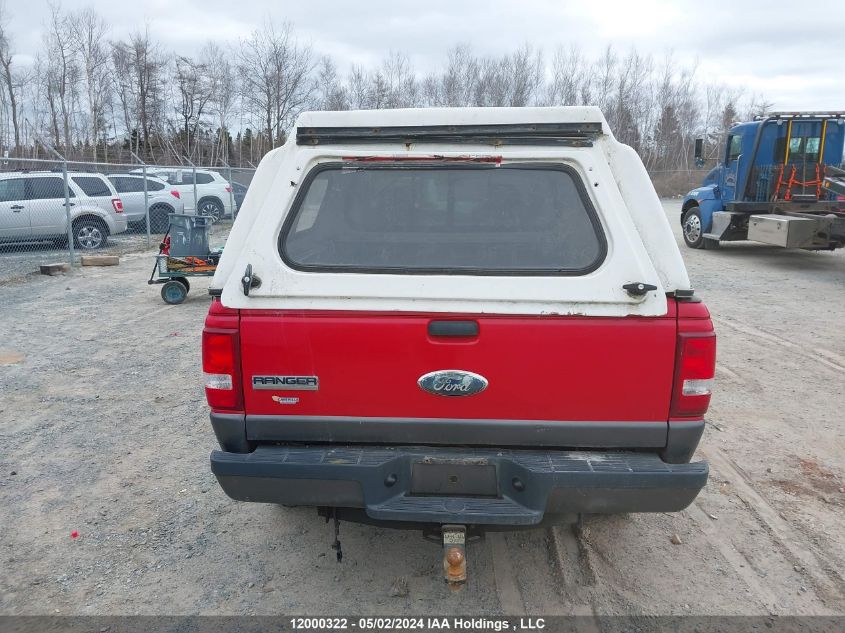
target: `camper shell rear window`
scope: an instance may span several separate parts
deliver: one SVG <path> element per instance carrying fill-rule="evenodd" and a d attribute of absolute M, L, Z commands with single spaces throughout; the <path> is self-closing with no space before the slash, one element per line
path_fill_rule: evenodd
<path fill-rule="evenodd" d="M 579 175 L 571 167 L 560 164 L 525 164 L 455 163 L 449 164 L 365 163 L 324 163 L 314 168 L 305 179 L 279 235 L 279 251 L 286 264 L 295 270 L 321 272 L 496 275 L 584 275 L 598 268 L 606 257 L 607 243 L 599 220 Z"/>

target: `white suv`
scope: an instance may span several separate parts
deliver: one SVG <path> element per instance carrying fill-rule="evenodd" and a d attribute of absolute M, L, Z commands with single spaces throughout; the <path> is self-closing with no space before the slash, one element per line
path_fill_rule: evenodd
<path fill-rule="evenodd" d="M 201 169 L 170 167 L 147 168 L 147 174 L 160 178 L 166 181 L 178 191 L 184 204 L 185 212 L 189 214 L 194 213 L 211 217 L 215 221 L 227 216 L 232 218 L 234 206 L 234 197 L 230 183 L 217 172 L 209 170 Z M 196 187 L 197 204 L 194 196 Z"/>
<path fill-rule="evenodd" d="M 124 205 L 124 212 L 130 224 L 139 228 L 145 226 L 147 211 L 149 211 L 149 221 L 152 232 L 162 233 L 167 230 L 169 223 L 169 214 L 174 213 L 180 214 L 184 213 L 184 203 L 181 199 L 181 193 L 160 178 L 150 176 L 146 177 L 147 199 L 147 205 L 145 209 L 144 176 L 133 173 L 115 173 L 106 176 L 118 192 Z"/>
<path fill-rule="evenodd" d="M 50 240 L 62 242 L 67 239 L 67 213 L 65 205 L 64 179 L 61 173 L 43 171 L 39 172 L 10 172 L 0 173 L 0 242 L 20 242 Z M 68 190 L 75 247 L 85 250 L 92 250 L 105 246 L 109 236 L 126 231 L 127 225 L 122 202 L 111 183 L 102 174 L 71 172 L 68 176 Z"/>

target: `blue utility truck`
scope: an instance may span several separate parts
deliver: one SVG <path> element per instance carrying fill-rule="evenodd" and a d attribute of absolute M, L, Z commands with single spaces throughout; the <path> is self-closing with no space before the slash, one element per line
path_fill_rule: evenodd
<path fill-rule="evenodd" d="M 680 219 L 686 244 L 692 248 L 714 247 L 725 241 L 750 240 L 784 247 L 814 250 L 831 250 L 845 246 L 845 204 L 841 194 L 845 193 L 845 173 L 841 169 L 845 139 L 845 112 L 782 112 L 756 117 L 753 121 L 736 124 L 730 130 L 718 163 L 706 176 L 701 186 L 689 192 L 683 201 Z M 703 143 L 700 138 L 695 145 L 696 160 L 702 160 Z"/>

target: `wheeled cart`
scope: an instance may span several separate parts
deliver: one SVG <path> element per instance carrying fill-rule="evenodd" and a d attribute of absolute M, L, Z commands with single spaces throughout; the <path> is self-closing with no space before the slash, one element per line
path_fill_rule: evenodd
<path fill-rule="evenodd" d="M 222 251 L 211 251 L 208 245 L 208 231 L 213 221 L 210 217 L 178 214 L 169 214 L 169 227 L 162 240 L 148 284 L 162 284 L 161 297 L 167 304 L 176 305 L 184 301 L 190 289 L 189 277 L 206 277 L 214 275 Z"/>

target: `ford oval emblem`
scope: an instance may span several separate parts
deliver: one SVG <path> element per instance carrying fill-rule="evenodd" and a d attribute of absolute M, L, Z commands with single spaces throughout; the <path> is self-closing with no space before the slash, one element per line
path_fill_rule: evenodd
<path fill-rule="evenodd" d="M 436 395 L 453 397 L 458 396 L 470 396 L 481 392 L 487 388 L 488 382 L 484 377 L 471 372 L 460 370 L 440 370 L 425 374 L 419 378 L 418 385 L 423 390 Z"/>

